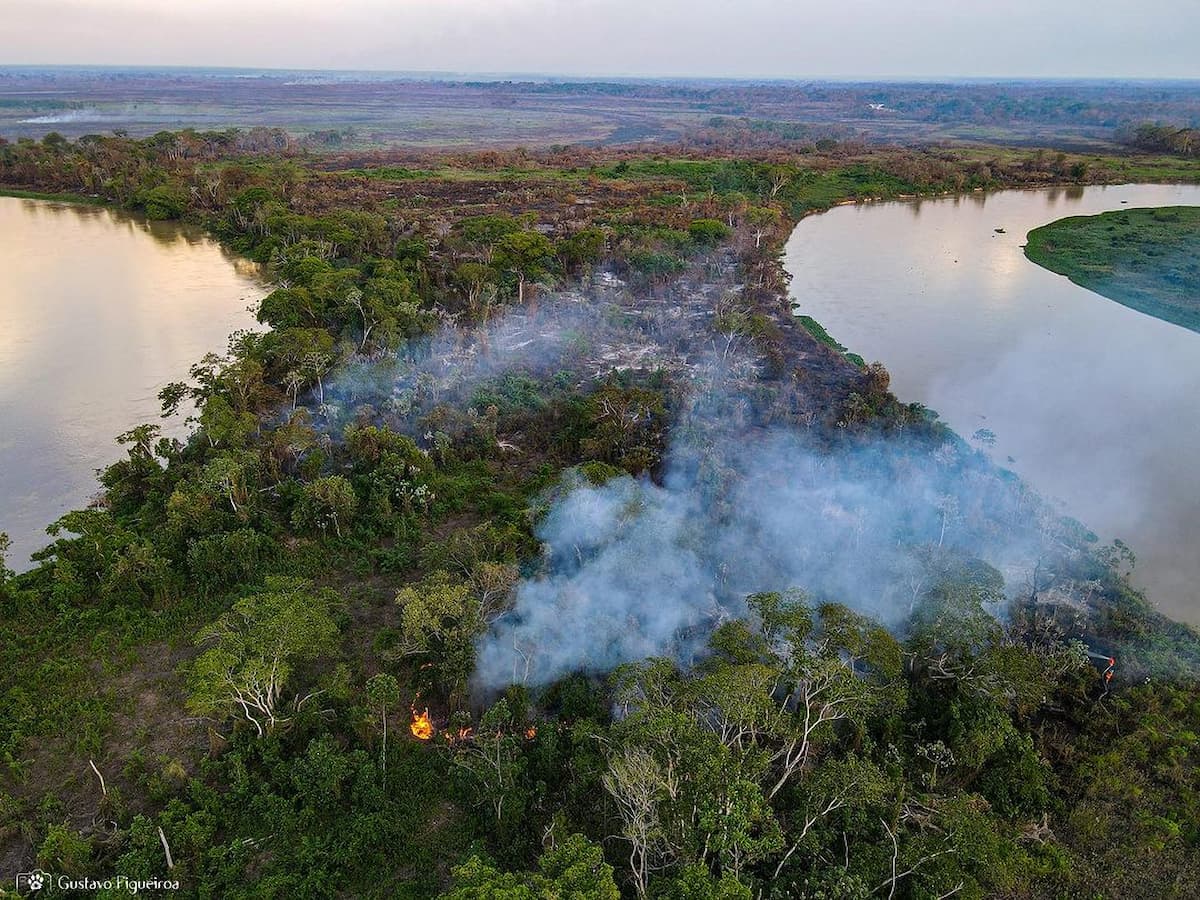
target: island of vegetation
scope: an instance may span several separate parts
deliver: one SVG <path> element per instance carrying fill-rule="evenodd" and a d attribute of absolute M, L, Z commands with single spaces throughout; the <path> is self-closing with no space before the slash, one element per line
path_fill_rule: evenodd
<path fill-rule="evenodd" d="M 1195 331 L 1200 331 L 1200 207 L 1125 208 L 1098 215 L 1065 218 L 1030 231 L 1025 251 L 1029 259 L 1054 272 L 1066 276 L 1073 282 L 1130 308 Z"/>
<path fill-rule="evenodd" d="M 797 217 L 845 200 L 1080 181 L 1179 176 L 1182 160 L 971 149 L 914 151 L 782 139 L 747 127 L 718 145 L 313 155 L 271 129 L 0 143 L 0 185 L 30 192 L 83 195 L 159 217 L 191 219 L 267 267 L 276 285 L 256 311 L 265 330 L 239 334 L 161 394 L 165 409 L 195 403 L 194 433 L 185 441 L 164 439 L 152 422 L 118 436 L 125 456 L 101 473 L 102 496 L 55 523 L 32 571 L 0 570 L 0 858 L 7 869 L 179 880 L 183 897 L 654 898 L 669 899 L 1200 896 L 1200 637 L 1155 613 L 1129 582 L 1130 551 L 1097 541 L 921 408 L 893 397 L 885 368 L 849 358 L 832 338 L 792 316 L 779 251 Z"/>

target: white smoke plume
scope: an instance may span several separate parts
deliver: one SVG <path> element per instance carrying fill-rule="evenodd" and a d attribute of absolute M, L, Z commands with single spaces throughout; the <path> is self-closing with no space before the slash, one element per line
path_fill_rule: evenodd
<path fill-rule="evenodd" d="M 802 588 L 816 601 L 838 601 L 894 627 L 903 621 L 927 584 L 927 560 L 947 553 L 983 559 L 1018 580 L 1031 570 L 1041 552 L 1043 516 L 1025 488 L 958 441 L 938 446 L 913 438 L 842 438 L 835 448 L 816 446 L 804 433 L 777 429 L 694 441 L 706 424 L 692 421 L 680 427 L 662 486 L 624 476 L 602 485 L 571 485 L 537 527 L 545 548 L 541 571 L 518 586 L 514 608 L 497 622 L 479 645 L 477 685 L 491 691 L 513 682 L 545 683 L 575 671 L 604 672 L 619 664 L 655 655 L 674 656 L 686 665 L 701 649 L 708 633 L 721 619 L 744 613 L 744 596 L 757 591 Z"/>

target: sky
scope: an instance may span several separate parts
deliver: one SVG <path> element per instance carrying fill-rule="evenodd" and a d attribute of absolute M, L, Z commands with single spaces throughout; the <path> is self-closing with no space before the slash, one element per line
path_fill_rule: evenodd
<path fill-rule="evenodd" d="M 621 76 L 690 76 L 771 78 L 1071 77 L 1200 78 L 1200 0 L 759 0 L 0 0 L 0 64 L 172 65 Z"/>

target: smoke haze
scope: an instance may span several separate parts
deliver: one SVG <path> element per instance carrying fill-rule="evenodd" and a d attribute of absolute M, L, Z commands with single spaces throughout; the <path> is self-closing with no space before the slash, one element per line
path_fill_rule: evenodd
<path fill-rule="evenodd" d="M 1039 505 L 1018 482 L 995 470 L 978 454 L 959 442 L 935 446 L 905 437 L 858 439 L 845 436 L 836 447 L 818 447 L 804 432 L 775 428 L 755 434 L 712 434 L 724 428 L 727 397 L 713 407 L 700 403 L 678 429 L 662 486 L 625 476 L 599 486 L 576 482 L 554 504 L 537 529 L 545 548 L 542 572 L 519 585 L 515 606 L 480 644 L 477 681 L 486 690 L 514 682 L 545 683 L 575 671 L 601 672 L 647 656 L 672 655 L 686 665 L 702 648 L 708 634 L 722 619 L 743 614 L 746 594 L 800 587 L 816 602 L 841 602 L 894 628 L 926 588 L 929 557 L 950 554 L 984 559 L 1018 582 L 1030 572 L 1041 550 Z"/>

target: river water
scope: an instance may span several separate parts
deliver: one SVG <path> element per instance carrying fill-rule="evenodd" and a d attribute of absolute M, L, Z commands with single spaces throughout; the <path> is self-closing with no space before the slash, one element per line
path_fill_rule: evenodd
<path fill-rule="evenodd" d="M 13 539 L 10 567 L 26 569 L 30 552 L 48 543 L 44 528 L 67 510 L 83 506 L 98 488 L 94 472 L 122 455 L 114 436 L 146 421 L 163 424 L 165 433 L 182 434 L 181 419 L 161 423 L 157 393 L 167 382 L 186 378 L 190 365 L 210 351 L 222 351 L 232 331 L 256 324 L 247 308 L 265 293 L 265 285 L 256 266 L 229 253 L 198 230 L 167 223 L 152 223 L 106 208 L 0 197 L 0 528 Z"/>
<path fill-rule="evenodd" d="M 1126 308 L 1027 261 L 1022 250 L 1028 230 L 1060 218 L 1132 207 L 1200 204 L 1200 187 L 1131 185 L 976 194 L 954 198 L 845 206 L 800 221 L 786 247 L 785 260 L 797 313 L 811 315 L 848 349 L 886 365 L 897 397 L 926 404 L 965 438 L 984 428 L 996 433 L 991 457 L 1020 475 L 1107 541 L 1119 536 L 1138 554 L 1134 580 L 1166 614 L 1196 624 L 1200 618 L 1200 334 Z"/>

